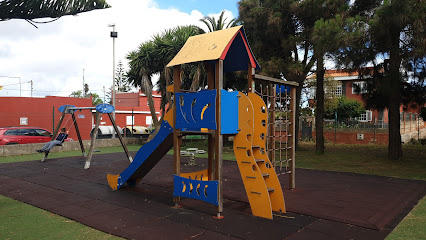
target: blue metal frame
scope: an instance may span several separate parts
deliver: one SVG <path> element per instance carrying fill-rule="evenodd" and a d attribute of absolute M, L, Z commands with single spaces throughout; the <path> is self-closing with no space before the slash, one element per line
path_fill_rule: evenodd
<path fill-rule="evenodd" d="M 115 110 L 114 106 L 113 106 L 109 104 L 104 103 L 97 105 L 96 108 L 97 111 L 103 113 L 110 113 L 114 111 L 115 111 Z"/>
<path fill-rule="evenodd" d="M 63 105 L 59 107 L 58 109 L 59 110 L 57 111 L 64 112 L 66 107 L 76 107 L 72 105 Z"/>
<path fill-rule="evenodd" d="M 218 181 L 204 181 L 186 178 L 174 175 L 174 185 L 173 196 L 186 197 L 196 199 L 213 204 L 214 205 L 218 206 Z"/>
<path fill-rule="evenodd" d="M 290 86 L 286 86 L 277 84 L 276 87 L 276 92 L 277 94 L 282 93 L 290 93 L 291 88 Z"/>
<path fill-rule="evenodd" d="M 222 89 L 221 92 L 221 103 L 222 101 L 221 108 L 221 134 L 237 134 L 238 132 L 238 106 L 239 108 L 238 100 L 238 96 L 239 92 L 238 91 L 230 92 L 227 91 Z"/>

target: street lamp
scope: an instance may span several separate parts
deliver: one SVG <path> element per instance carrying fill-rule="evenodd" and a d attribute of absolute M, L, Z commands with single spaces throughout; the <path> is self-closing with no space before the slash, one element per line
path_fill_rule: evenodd
<path fill-rule="evenodd" d="M 115 30 L 115 24 L 109 24 L 108 27 L 112 27 L 113 29 L 110 34 L 110 36 L 113 40 L 113 71 L 112 78 L 113 82 L 112 87 L 112 104 L 114 107 L 115 109 L 115 96 L 116 98 L 115 89 L 115 76 L 114 78 L 115 72 L 115 38 L 117 38 L 117 33 Z M 115 122 L 115 110 L 113 113 L 113 118 Z M 112 138 L 115 138 L 115 133 L 113 130 L 113 133 Z"/>

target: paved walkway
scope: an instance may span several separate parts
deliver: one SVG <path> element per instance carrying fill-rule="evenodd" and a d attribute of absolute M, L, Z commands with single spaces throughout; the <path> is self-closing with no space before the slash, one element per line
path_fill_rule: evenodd
<path fill-rule="evenodd" d="M 124 153 L 94 155 L 90 170 L 83 170 L 84 159 L 80 157 L 73 157 L 49 160 L 43 163 L 38 161 L 6 164 L 0 164 L 0 194 L 47 210 L 77 221 L 105 232 L 131 239 L 218 239 L 267 239 L 383 239 L 403 218 L 426 193 L 426 182 L 395 179 L 383 177 L 298 169 L 296 173 L 296 190 L 286 190 L 288 176 L 281 176 L 288 213 L 274 216 L 274 220 L 262 219 L 251 215 L 238 169 L 235 162 L 224 161 L 224 219 L 218 220 L 212 218 L 215 213 L 215 207 L 206 203 L 191 199 L 185 199 L 181 201 L 182 208 L 173 208 L 172 195 L 173 182 L 172 178 L 173 164 L 172 156 L 165 156 L 137 187 L 126 187 L 117 191 L 110 190 L 106 180 L 106 173 L 119 173 L 128 166 Z M 183 166 L 182 172 L 189 172 L 205 168 L 206 161 L 200 158 L 196 167 Z M 183 164 L 189 159 L 184 157 Z"/>

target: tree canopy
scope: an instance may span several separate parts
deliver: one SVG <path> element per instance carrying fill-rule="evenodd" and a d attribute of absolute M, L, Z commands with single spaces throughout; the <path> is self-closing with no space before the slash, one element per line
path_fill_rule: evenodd
<path fill-rule="evenodd" d="M 0 0 L 0 21 L 3 21 L 13 19 L 20 19 L 31 20 L 41 18 L 58 18 L 67 15 L 73 15 L 98 9 L 104 9 L 110 7 L 105 0 L 33 0 L 29 1 L 15 0 Z"/>
<path fill-rule="evenodd" d="M 348 15 L 321 22 L 321 32 L 329 35 L 330 43 L 338 45 L 333 53 L 336 61 L 341 67 L 360 69 L 360 77 L 368 76 L 372 79 L 368 93 L 364 95 L 364 99 L 367 103 L 367 107 L 378 109 L 389 108 L 389 135 L 388 156 L 393 159 L 400 158 L 402 154 L 400 127 L 400 105 L 414 102 L 418 102 L 420 106 L 425 103 L 426 88 L 425 84 L 426 66 L 426 13 L 426 2 L 421 0 L 373 1 L 358 0 L 353 2 Z M 364 68 L 371 65 L 373 68 Z"/>
<path fill-rule="evenodd" d="M 237 26 L 239 23 L 238 19 L 234 18 L 232 19 L 228 22 L 226 22 L 227 18 L 225 17 L 224 19 L 224 16 L 225 10 L 222 10 L 221 14 L 220 14 L 218 19 L 216 21 L 215 17 L 206 16 L 199 20 L 202 22 L 208 27 L 209 32 L 217 31 L 220 30 L 232 27 Z"/>
<path fill-rule="evenodd" d="M 343 119 L 354 118 L 361 116 L 362 113 L 365 113 L 365 108 L 364 108 L 362 103 L 359 101 L 355 99 L 349 99 L 344 96 L 336 98 L 330 99 L 329 100 L 325 102 L 325 118 L 328 119 L 334 119 L 336 112 L 338 117 Z"/>
<path fill-rule="evenodd" d="M 92 105 L 94 106 L 104 103 L 98 94 L 89 92 L 87 95 L 88 96 L 92 96 Z M 81 90 L 77 90 L 79 91 L 73 91 L 69 96 L 69 97 L 82 98 L 86 98 L 83 95 L 83 91 Z"/>

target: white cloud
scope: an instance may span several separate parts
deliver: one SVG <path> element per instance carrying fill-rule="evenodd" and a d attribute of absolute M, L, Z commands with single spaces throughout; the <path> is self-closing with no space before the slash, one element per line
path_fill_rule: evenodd
<path fill-rule="evenodd" d="M 89 86 L 91 91 L 103 96 L 102 86 L 109 87 L 112 83 L 112 40 L 109 35 L 112 28 L 107 24 L 115 23 L 118 34 L 116 41 L 116 65 L 119 59 L 127 66 L 125 59 L 128 52 L 137 48 L 139 44 L 150 39 L 153 35 L 166 29 L 181 25 L 194 24 L 203 26 L 198 20 L 204 15 L 196 9 L 189 14 L 173 9 L 159 9 L 157 4 L 151 0 L 109 0 L 110 9 L 92 11 L 74 16 L 63 17 L 51 23 L 43 24 L 37 24 L 38 29 L 23 20 L 13 20 L 0 22 L 1 31 L 0 38 L 0 76 L 7 76 L 20 77 L 22 83 L 34 80 L 34 96 L 56 95 L 67 96 L 73 91 L 82 89 L 82 81 L 83 69 L 85 69 L 85 79 Z M 19 96 L 19 85 L 5 86 L 0 92 L 0 96 Z M 5 85 L 19 83 L 17 78 L 0 77 L 0 85 Z M 22 96 L 30 96 L 30 84 L 22 84 Z M 227 16 L 231 19 L 233 14 L 227 11 Z"/>

